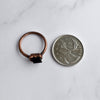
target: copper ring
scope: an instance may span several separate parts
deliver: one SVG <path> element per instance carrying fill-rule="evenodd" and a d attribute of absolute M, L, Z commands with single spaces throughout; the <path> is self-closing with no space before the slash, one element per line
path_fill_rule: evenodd
<path fill-rule="evenodd" d="M 28 32 L 26 33 L 20 38 L 19 43 L 19 49 L 22 54 L 26 57 L 30 59 L 33 63 L 36 63 L 41 62 L 42 57 L 45 52 L 47 48 L 47 42 L 44 36 L 41 34 L 37 32 Z M 44 47 L 43 51 L 40 53 L 33 53 L 29 55 L 24 52 L 21 47 L 22 40 L 27 36 L 31 34 L 35 34 L 40 36 L 44 41 L 45 46 Z"/>

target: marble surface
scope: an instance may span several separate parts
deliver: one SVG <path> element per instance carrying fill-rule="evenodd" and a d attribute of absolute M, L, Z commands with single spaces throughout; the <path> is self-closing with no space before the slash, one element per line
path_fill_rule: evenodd
<path fill-rule="evenodd" d="M 100 47 L 100 10 L 99 12 L 100 6 L 100 0 L 0 0 L 0 100 L 100 100 L 100 53 L 99 55 Z M 83 59 L 76 65 L 72 67 L 64 67 L 55 62 L 51 55 L 51 46 L 53 42 L 58 36 L 64 34 L 70 34 L 75 36 L 80 39 L 84 46 L 84 50 L 85 50 Z M 24 33 L 30 31 L 37 31 L 42 33 L 46 38 L 48 42 L 48 48 L 43 58 L 43 64 L 34 64 L 30 62 L 18 52 L 18 40 Z M 23 46 L 28 54 L 32 50 L 37 51 L 41 50 L 41 40 L 37 37 L 33 37 L 34 39 L 32 41 L 32 37 L 28 37 L 26 42 L 25 40 Z M 30 42 L 33 45 L 29 45 Z M 35 44 L 36 48 L 33 48 Z"/>

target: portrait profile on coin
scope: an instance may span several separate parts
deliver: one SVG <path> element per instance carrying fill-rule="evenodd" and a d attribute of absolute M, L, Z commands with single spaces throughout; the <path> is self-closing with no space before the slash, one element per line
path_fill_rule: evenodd
<path fill-rule="evenodd" d="M 52 53 L 54 58 L 59 64 L 67 66 L 71 66 L 74 65 L 80 61 L 83 56 L 84 51 L 83 46 L 80 40 L 75 37 L 76 36 L 68 35 L 63 35 L 59 37 L 54 41 L 52 48 Z"/>

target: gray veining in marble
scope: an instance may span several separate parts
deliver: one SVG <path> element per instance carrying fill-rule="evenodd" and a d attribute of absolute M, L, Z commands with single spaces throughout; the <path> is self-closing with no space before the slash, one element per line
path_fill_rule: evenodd
<path fill-rule="evenodd" d="M 99 55 L 100 48 L 99 44 L 100 42 L 100 15 L 99 11 L 100 7 L 100 0 L 0 0 L 0 100 L 100 100 L 100 53 Z M 54 39 L 63 34 L 68 34 L 73 35 L 79 38 L 84 45 L 84 54 L 83 58 L 80 63 L 79 63 L 73 67 L 68 68 L 62 67 L 54 61 L 51 55 L 50 49 Z M 34 65 L 21 56 L 18 50 L 18 41 L 21 35 L 29 31 L 36 31 L 42 33 L 46 38 L 48 43 L 48 47 L 46 52 L 43 58 L 43 63 Z M 25 42 L 26 51 L 31 49 L 37 50 L 38 44 L 40 44 L 36 37 L 33 41 L 32 45 L 28 45 L 28 43 L 31 44 L 30 39 Z"/>

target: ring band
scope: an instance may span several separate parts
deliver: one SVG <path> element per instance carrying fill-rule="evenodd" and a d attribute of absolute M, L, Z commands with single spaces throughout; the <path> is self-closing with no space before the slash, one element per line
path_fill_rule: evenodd
<path fill-rule="evenodd" d="M 42 61 L 42 57 L 45 52 L 47 48 L 47 42 L 44 36 L 41 34 L 37 32 L 29 32 L 25 33 L 20 39 L 19 42 L 19 49 L 22 54 L 26 57 L 30 59 L 30 61 L 32 61 L 34 63 L 38 63 L 42 62 L 41 59 Z M 35 34 L 41 37 L 44 41 L 45 46 L 44 47 L 43 51 L 40 53 L 33 53 L 30 55 L 26 54 L 22 49 L 21 46 L 22 40 L 27 36 L 31 34 Z"/>

